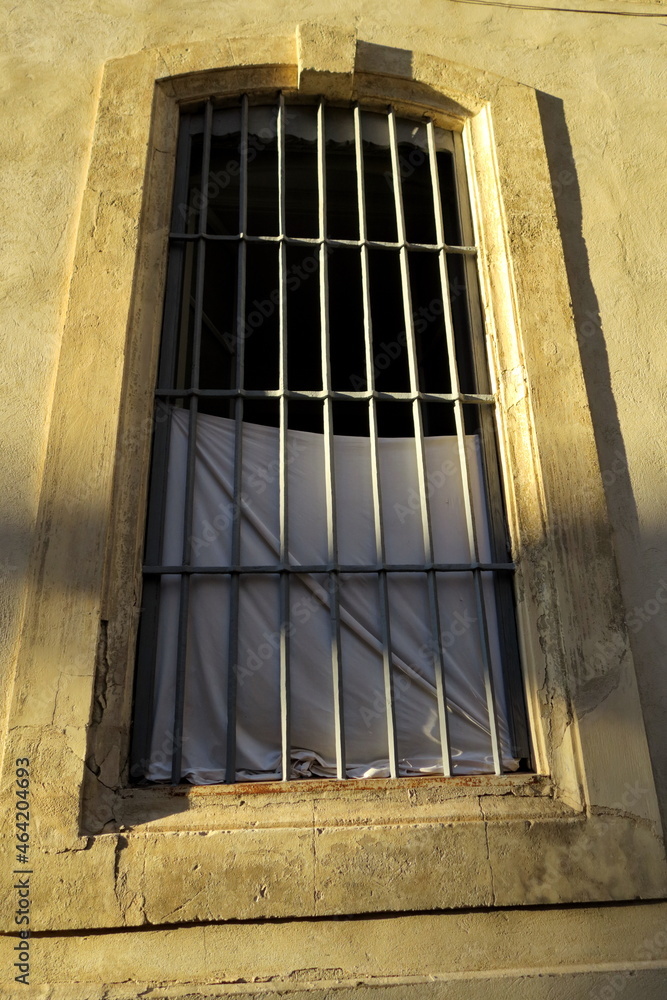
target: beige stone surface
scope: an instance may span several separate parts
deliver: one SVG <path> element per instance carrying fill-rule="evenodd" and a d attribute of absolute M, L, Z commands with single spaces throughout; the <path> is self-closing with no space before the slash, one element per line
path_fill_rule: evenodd
<path fill-rule="evenodd" d="M 512 528 L 516 538 L 523 635 L 538 637 L 543 651 L 524 658 L 536 728 L 536 767 L 551 777 L 372 783 L 322 787 L 322 782 L 175 793 L 122 789 L 132 686 L 131 670 L 150 421 L 150 387 L 154 377 L 179 99 L 238 91 L 247 61 L 261 58 L 251 86 L 282 86 L 299 64 L 327 80 L 336 33 L 298 28 L 296 52 L 283 39 L 230 40 L 234 65 L 220 69 L 221 45 L 203 43 L 149 50 L 108 62 L 101 90 L 53 406 L 40 526 L 40 566 L 28 612 L 12 713 L 12 748 L 47 727 L 55 749 L 68 761 L 67 782 L 38 738 L 32 764 L 42 783 L 49 849 L 69 853 L 88 835 L 92 843 L 82 862 L 116 895 L 126 925 L 463 907 L 654 897 L 665 891 L 665 866 L 631 657 L 622 633 L 612 660 L 601 669 L 589 653 L 594 637 L 622 624 L 588 407 L 581 375 L 535 93 L 522 85 L 431 57 L 407 62 L 404 53 L 360 43 L 351 84 L 356 96 L 370 99 L 395 87 L 402 106 L 427 101 L 465 132 L 479 217 L 481 253 L 489 261 L 484 302 L 506 428 Z M 113 908 L 58 912 L 36 903 L 35 918 L 42 928 L 109 927 L 119 918 Z M 565 398 L 541 349 L 541 330 L 548 320 L 571 376 Z M 585 810 L 609 810 L 616 819 L 597 844 L 615 860 L 606 868 L 584 863 L 596 820 Z M 613 685 L 622 691 L 627 730 L 623 746 L 609 738 L 618 722 L 607 706 Z M 99 875 L 94 848 L 97 835 L 114 843 L 115 871 Z M 35 703 L 26 693 L 47 676 L 54 690 Z M 548 887 L 544 887 L 543 854 L 581 860 L 549 864 Z M 620 796 L 632 779 L 646 785 L 628 804 Z M 594 533 L 578 530 L 582 496 Z M 155 85 L 163 66 L 192 71 L 173 75 Z M 492 851 L 486 797 L 500 847 Z M 79 738 L 93 703 L 85 750 Z M 67 725 L 79 721 L 78 742 L 72 744 Z M 63 876 L 63 892 L 77 893 L 76 882 Z M 81 817 L 73 823 L 83 777 Z M 170 861 L 175 871 L 170 880 L 160 878 Z"/>
<path fill-rule="evenodd" d="M 207 984 L 218 983 L 219 994 L 287 991 L 295 999 L 300 989 L 323 991 L 349 989 L 355 985 L 404 991 L 412 996 L 448 996 L 447 991 L 467 982 L 470 996 L 483 996 L 481 981 L 490 975 L 501 990 L 504 979 L 519 984 L 539 975 L 550 978 L 551 997 L 556 986 L 555 971 L 578 976 L 578 983 L 601 988 L 631 967 L 641 983 L 641 973 L 651 973 L 657 983 L 667 964 L 667 908 L 665 904 L 627 908 L 513 911 L 388 917 L 355 920 L 237 924 L 92 935 L 34 937 L 34 989 L 44 982 L 57 991 L 59 984 L 105 984 L 122 995 L 134 982 L 136 991 L 162 988 L 168 997 L 170 983 L 196 995 L 218 995 Z M 526 988 L 525 996 L 542 996 Z"/>

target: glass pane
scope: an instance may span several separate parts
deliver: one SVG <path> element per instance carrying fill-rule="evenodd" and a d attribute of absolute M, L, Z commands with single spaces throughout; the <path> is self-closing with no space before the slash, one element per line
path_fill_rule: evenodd
<path fill-rule="evenodd" d="M 456 436 L 456 425 L 453 404 L 445 402 L 438 402 L 434 403 L 422 403 L 422 424 L 425 437 L 440 437 L 444 435 Z"/>
<path fill-rule="evenodd" d="M 248 140 L 248 233 L 254 235 L 277 235 L 279 231 L 278 194 L 277 108 L 251 107 L 249 111 Z"/>
<path fill-rule="evenodd" d="M 175 206 L 173 215 L 175 231 L 179 232 L 192 233 L 199 231 L 200 213 L 203 202 L 201 177 L 202 163 L 203 137 L 201 133 L 192 135 L 189 153 L 189 172 L 186 201 L 181 205 Z M 190 121 L 191 130 L 197 127 L 195 117 L 199 117 L 199 129 L 203 128 L 203 116 L 194 116 Z"/>
<path fill-rule="evenodd" d="M 461 230 L 459 217 L 458 200 L 454 167 L 454 155 L 448 151 L 438 151 L 436 154 L 445 240 L 447 244 L 452 246 L 461 245 Z"/>
<path fill-rule="evenodd" d="M 319 247 L 288 246 L 286 256 L 286 306 L 288 363 L 287 384 L 290 389 L 317 390 L 322 388 L 322 348 L 321 341 L 319 269 Z"/>
<path fill-rule="evenodd" d="M 434 560 L 439 563 L 470 563 L 471 555 L 468 536 L 465 501 L 459 451 L 459 443 L 455 433 L 425 438 L 424 447 Z M 466 450 L 469 468 L 472 468 L 476 453 L 474 439 L 466 439 Z M 478 482 L 474 480 L 473 489 L 477 488 Z"/>
<path fill-rule="evenodd" d="M 295 237 L 316 238 L 319 234 L 317 151 L 317 125 L 315 108 L 305 107 L 286 107 L 285 112 L 285 207 L 286 233 Z"/>
<path fill-rule="evenodd" d="M 367 389 L 360 250 L 337 247 L 330 251 L 327 263 L 328 269 L 330 365 L 332 389 L 342 391 L 363 391 Z"/>
<path fill-rule="evenodd" d="M 368 436 L 369 432 L 368 413 L 368 403 L 359 401 L 333 401 L 332 406 L 334 434 L 346 436 Z"/>
<path fill-rule="evenodd" d="M 246 280 L 246 313 L 243 333 L 245 341 L 244 388 L 249 389 L 277 389 L 279 378 L 279 286 L 278 245 L 249 243 L 247 247 Z"/>
<path fill-rule="evenodd" d="M 397 127 L 399 165 L 407 241 L 413 243 L 432 244 L 436 243 L 436 234 L 431 177 L 426 128 L 423 124 L 400 122 Z"/>
<path fill-rule="evenodd" d="M 241 114 L 239 109 L 225 109 L 214 113 L 213 117 L 208 185 L 206 191 L 208 198 L 207 232 L 215 235 L 237 234 L 239 230 L 240 135 Z"/>
<path fill-rule="evenodd" d="M 451 382 L 446 345 L 439 258 L 436 254 L 423 252 L 412 252 L 408 254 L 413 321 L 417 356 L 419 387 L 422 392 L 451 393 Z"/>
<path fill-rule="evenodd" d="M 472 500 L 475 534 L 480 561 L 491 561 L 491 553 L 488 504 L 486 494 L 484 468 L 483 441 L 480 432 L 480 407 L 472 404 L 464 404 L 463 411 L 466 447 L 466 455 L 468 475 Z"/>
<path fill-rule="evenodd" d="M 386 115 L 364 112 L 361 116 L 367 237 L 371 240 L 385 242 L 397 242 L 397 232 L 392 168 L 389 141 L 388 121 Z"/>
<path fill-rule="evenodd" d="M 465 393 L 473 393 L 485 390 L 479 388 L 475 370 L 471 340 L 471 326 L 468 305 L 468 291 L 464 256 L 460 254 L 447 254 L 447 265 L 451 310 L 453 324 L 460 389 Z"/>
<path fill-rule="evenodd" d="M 192 383 L 192 351 L 194 335 L 195 303 L 195 296 L 197 281 L 197 270 L 200 260 L 199 242 L 188 242 L 183 248 L 182 293 L 179 314 L 177 322 L 178 333 L 174 383 L 174 388 L 189 388 Z"/>
<path fill-rule="evenodd" d="M 376 406 L 378 437 L 383 438 L 403 438 L 408 437 L 413 438 L 415 434 L 412 404 L 408 402 L 391 402 L 382 400 L 377 402 Z"/>
<path fill-rule="evenodd" d="M 198 566 L 230 566 L 232 530 L 235 514 L 233 478 L 235 443 L 234 421 L 200 412 L 197 417 L 197 450 L 195 462 L 195 482 L 191 528 L 189 532 L 192 563 Z M 176 410 L 173 415 L 171 432 L 174 437 L 178 434 L 188 436 L 188 410 Z M 187 458 L 183 455 L 177 477 L 186 480 Z"/>
<path fill-rule="evenodd" d="M 327 236 L 336 239 L 359 239 L 358 213 L 358 198 L 353 117 L 351 111 L 328 107 L 325 112 L 327 220 Z"/>
<path fill-rule="evenodd" d="M 228 389 L 233 387 L 236 375 L 236 352 L 237 348 L 236 323 L 238 246 L 234 243 L 220 242 L 208 242 L 206 252 L 199 380 L 199 387 L 203 389 Z M 231 416 L 230 401 L 201 398 L 200 410 L 224 416 Z"/>
<path fill-rule="evenodd" d="M 410 386 L 405 319 L 402 296 L 400 263 L 398 251 L 371 249 L 369 253 L 369 275 L 373 346 L 373 360 L 375 376 L 375 388 L 380 391 L 409 391 Z"/>

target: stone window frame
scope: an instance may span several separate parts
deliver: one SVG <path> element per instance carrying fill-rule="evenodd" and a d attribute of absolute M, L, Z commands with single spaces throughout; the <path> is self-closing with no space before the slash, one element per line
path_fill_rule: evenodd
<path fill-rule="evenodd" d="M 664 896 L 666 879 L 660 821 L 613 554 L 535 93 L 525 86 L 431 56 L 364 43 L 348 32 L 305 24 L 292 37 L 227 39 L 144 51 L 106 64 L 81 215 L 50 429 L 39 531 L 22 645 L 18 657 L 6 762 L 29 754 L 44 774 L 43 796 L 53 821 L 44 826 L 44 876 L 53 865 L 66 899 L 90 893 L 99 926 L 609 900 Z M 518 615 L 537 774 L 165 788 L 129 788 L 126 778 L 153 385 L 159 339 L 179 105 L 208 96 L 279 90 L 387 105 L 408 113 L 424 110 L 463 135 L 480 254 L 483 309 L 501 409 L 501 452 L 511 537 L 516 551 Z M 59 929 L 90 926 L 91 910 L 80 904 L 60 914 Z"/>

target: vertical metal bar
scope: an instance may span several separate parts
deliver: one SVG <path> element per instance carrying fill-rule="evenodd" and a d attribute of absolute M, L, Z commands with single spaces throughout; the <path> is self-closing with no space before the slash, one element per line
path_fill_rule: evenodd
<path fill-rule="evenodd" d="M 286 318 L 286 284 L 287 264 L 286 260 L 285 179 L 285 129 L 284 96 L 281 92 L 279 99 L 277 126 L 279 219 L 279 394 L 279 526 L 280 598 L 280 695 L 282 781 L 289 781 L 291 766 L 290 710 L 290 657 L 289 628 L 290 614 L 289 573 L 284 570 L 289 561 L 288 530 L 288 404 L 287 395 L 288 353 Z"/>
<path fill-rule="evenodd" d="M 427 581 L 432 635 L 434 640 L 433 653 L 440 732 L 443 774 L 450 776 L 450 756 L 445 691 L 445 676 L 444 653 L 441 642 L 435 571 L 431 568 L 434 559 L 425 453 L 423 419 L 419 394 L 418 364 L 411 294 L 404 209 L 403 205 L 395 113 L 390 107 L 388 114 L 388 120 L 398 240 L 400 244 L 399 256 L 410 384 L 410 390 L 413 397 L 412 403 L 424 557 L 427 569 Z"/>
<path fill-rule="evenodd" d="M 239 222 L 239 233 L 237 279 L 235 387 L 239 392 L 243 387 L 244 371 L 246 266 L 247 256 L 245 234 L 247 225 L 248 151 L 248 97 L 244 94 L 241 101 Z M 226 783 L 234 783 L 236 774 L 236 704 L 239 634 L 240 574 L 233 573 L 230 580 L 231 591 L 229 629 L 226 753 L 225 778 Z M 240 565 L 243 424 L 243 399 L 240 395 L 235 401 L 234 411 L 235 421 L 233 517 L 231 566 Z"/>
<path fill-rule="evenodd" d="M 369 400 L 369 427 L 371 458 L 371 478 L 374 514 L 376 557 L 379 567 L 378 577 L 383 648 L 383 676 L 385 696 L 388 751 L 391 778 L 398 778 L 398 761 L 392 667 L 393 657 L 391 638 L 384 530 L 382 514 L 381 483 L 378 444 L 377 413 L 375 396 L 369 274 L 367 238 L 363 155 L 360 108 L 355 105 L 354 112 L 355 142 L 360 241 L 365 351 L 368 387 L 371 393 Z"/>
<path fill-rule="evenodd" d="M 320 97 L 317 112 L 317 146 L 319 237 L 321 241 L 319 252 L 320 271 L 319 276 L 321 339 L 322 384 L 327 395 L 324 400 L 325 491 L 326 501 L 327 533 L 327 561 L 336 571 L 329 574 L 332 684 L 337 775 L 338 779 L 346 778 L 344 731 L 342 664 L 341 653 L 340 619 L 338 593 L 339 579 L 337 571 L 338 563 L 333 422 L 333 406 L 330 394 L 332 389 L 330 363 L 328 291 L 326 231 L 326 183 L 324 103 Z"/>
<path fill-rule="evenodd" d="M 454 408 L 466 526 L 471 562 L 478 563 L 479 557 L 475 525 L 475 517 L 466 447 L 464 414 L 456 358 L 456 348 L 447 271 L 446 251 L 441 250 L 439 254 L 439 266 L 443 303 L 447 351 L 450 369 L 451 390 L 457 397 Z M 472 570 L 477 612 L 479 622 L 485 692 L 495 773 L 502 773 L 491 667 L 490 651 L 481 575 L 478 569 Z M 437 239 L 439 244 L 444 244 L 444 232 L 433 124 L 429 121 L 427 129 Z M 457 183 L 461 183 L 461 178 L 457 176 Z"/>
<path fill-rule="evenodd" d="M 204 289 L 205 255 L 206 244 L 203 235 L 206 230 L 208 201 L 207 188 L 210 158 L 212 115 L 212 105 L 210 101 L 206 104 L 204 137 L 202 156 L 202 205 L 199 221 L 199 238 L 197 246 L 197 267 L 191 374 L 191 388 L 198 388 Z M 178 785 L 181 775 L 186 664 L 191 574 L 181 574 L 174 719 L 172 769 L 171 782 Z M 185 503 L 183 530 L 183 550 L 182 565 L 188 568 L 191 564 L 191 540 L 195 485 L 198 400 L 195 395 L 190 400 Z"/>

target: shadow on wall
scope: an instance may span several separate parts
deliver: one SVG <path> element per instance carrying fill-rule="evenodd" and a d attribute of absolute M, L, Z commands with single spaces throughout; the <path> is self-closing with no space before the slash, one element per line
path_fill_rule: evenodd
<path fill-rule="evenodd" d="M 659 801 L 661 805 L 663 828 L 667 829 L 667 745 L 664 739 L 664 708 L 667 704 L 667 678 L 662 670 L 649 667 L 656 662 L 655 651 L 661 646 L 660 629 L 667 638 L 667 606 L 662 605 L 658 596 L 663 582 L 648 575 L 640 594 L 635 586 L 629 594 L 631 574 L 623 572 L 623 559 L 634 555 L 638 559 L 641 533 L 625 447 L 612 386 L 609 360 L 597 297 L 591 280 L 588 253 L 583 233 L 583 212 L 579 182 L 562 100 L 539 91 L 537 96 L 571 295 L 584 375 L 611 523 L 616 535 L 616 551 L 631 643 Z M 631 540 L 629 545 L 618 542 L 621 533 Z M 641 605 L 632 607 L 639 596 Z M 667 564 L 664 576 L 667 582 Z"/>

